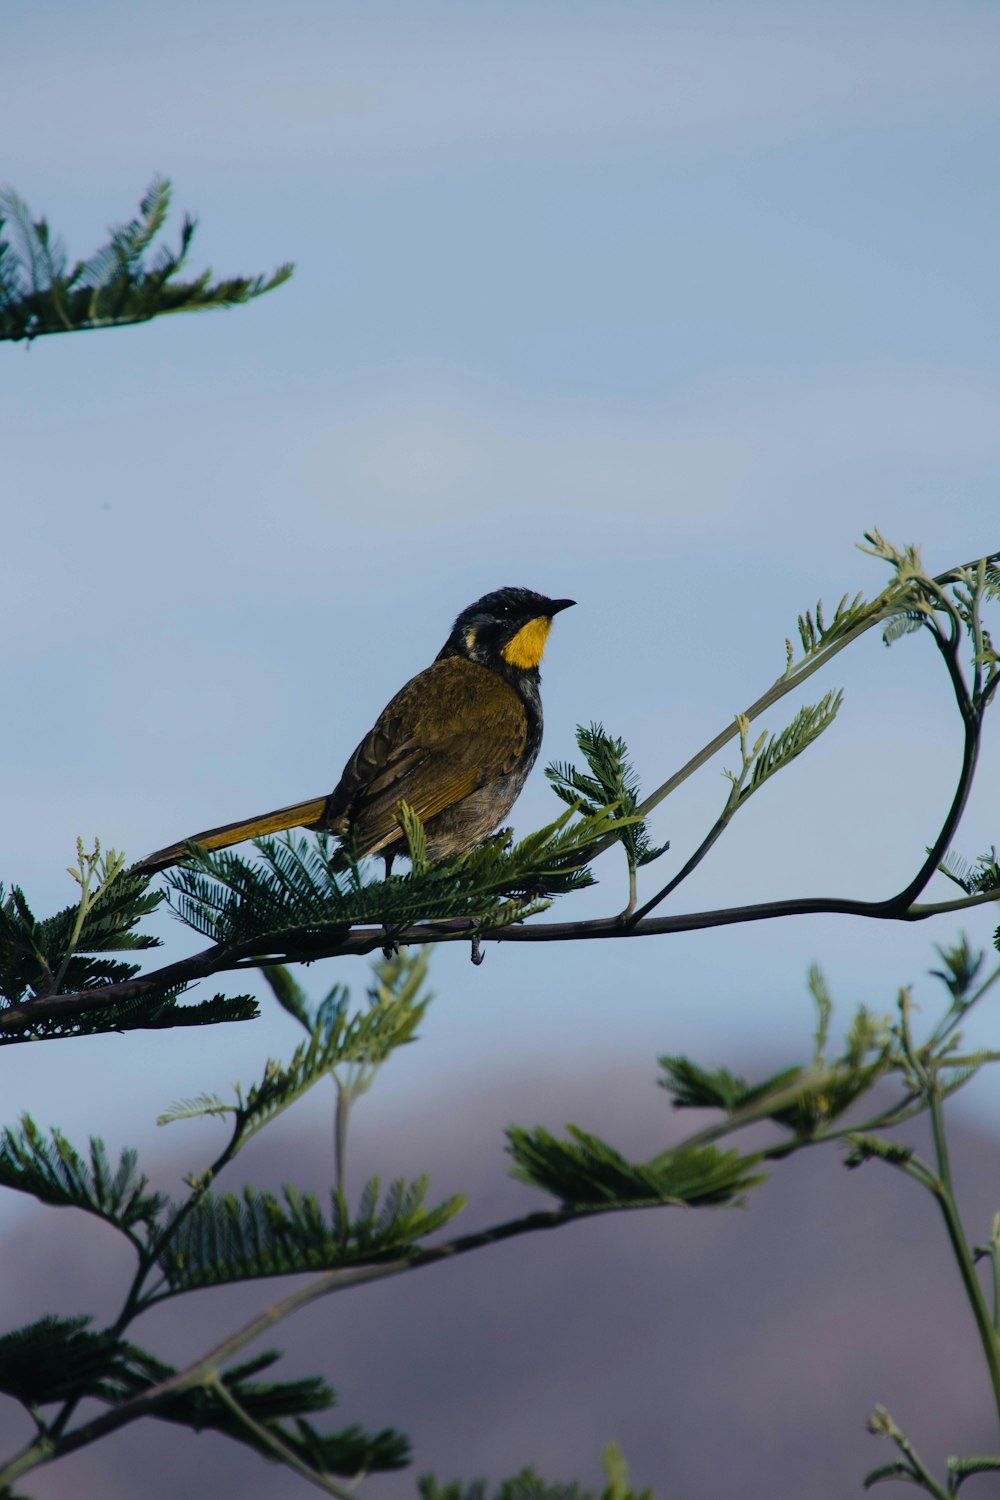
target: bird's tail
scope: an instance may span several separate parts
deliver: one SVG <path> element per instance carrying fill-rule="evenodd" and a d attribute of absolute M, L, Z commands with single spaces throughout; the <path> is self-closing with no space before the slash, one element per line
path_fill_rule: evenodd
<path fill-rule="evenodd" d="M 197 833 L 182 841 L 154 852 L 131 867 L 130 873 L 152 874 L 178 863 L 185 855 L 189 844 L 197 844 L 209 850 L 222 849 L 246 840 L 298 827 L 313 827 L 321 823 L 329 799 L 326 796 L 297 803 L 256 817 Z"/>

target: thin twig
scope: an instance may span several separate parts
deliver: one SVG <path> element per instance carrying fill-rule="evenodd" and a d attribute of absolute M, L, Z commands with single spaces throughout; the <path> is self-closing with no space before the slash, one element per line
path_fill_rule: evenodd
<path fill-rule="evenodd" d="M 7 1482 L 29 1468 L 78 1449 L 154 1411 L 159 1404 L 176 1393 L 204 1384 L 221 1366 L 292 1313 L 328 1295 L 392 1277 L 531 1232 L 556 1228 L 577 1220 L 616 1210 L 614 1205 L 604 1208 L 543 1210 L 415 1252 L 398 1260 L 346 1270 L 330 1270 L 272 1305 L 183 1370 L 64 1435 L 58 1445 L 24 1465 L 27 1452 L 11 1462 L 22 1466 L 0 1470 L 0 1483 Z"/>
<path fill-rule="evenodd" d="M 351 1489 L 338 1483 L 303 1461 L 273 1430 L 258 1422 L 244 1408 L 221 1378 L 217 1376 L 205 1382 L 206 1388 L 212 1391 L 229 1409 L 241 1424 L 261 1442 L 279 1460 L 310 1483 L 341 1500 L 354 1500 Z"/>
<path fill-rule="evenodd" d="M 936 636 L 948 667 L 965 728 L 963 761 L 958 787 L 936 840 L 913 880 L 897 895 L 875 902 L 826 897 L 793 899 L 711 910 L 670 917 L 650 918 L 639 913 L 624 925 L 620 916 L 581 922 L 545 923 L 479 930 L 480 940 L 500 942 L 548 942 L 662 935 L 797 915 L 832 913 L 886 920 L 916 921 L 995 897 L 984 892 L 966 901 L 919 907 L 913 904 L 937 868 L 965 808 L 974 775 L 987 692 L 976 710 L 971 703 L 958 660 L 957 614 L 946 599 L 952 630 L 948 641 L 938 630 Z M 245 943 L 215 945 L 143 976 L 70 994 L 45 994 L 0 1010 L 0 1033 L 28 1032 L 41 1022 L 70 1021 L 119 1002 L 186 985 L 220 972 L 261 964 L 261 937 Z M 353 955 L 366 956 L 392 941 L 399 944 L 448 942 L 469 937 L 468 922 L 420 924 L 388 934 L 385 928 L 355 928 L 344 938 L 341 926 L 334 941 L 315 931 L 289 945 L 272 959 L 292 962 Z M 752 720 L 868 629 L 894 612 L 895 598 L 855 628 L 801 664 L 790 676 L 780 679 L 740 717 Z M 740 731 L 736 719 L 636 809 L 644 816 Z M 716 826 L 683 870 L 692 869 L 723 830 Z M 954 569 L 929 580 L 939 598 L 942 586 L 962 576 L 963 569 Z M 595 846 L 595 857 L 617 839 Z M 653 902 L 676 887 L 677 876 Z"/>

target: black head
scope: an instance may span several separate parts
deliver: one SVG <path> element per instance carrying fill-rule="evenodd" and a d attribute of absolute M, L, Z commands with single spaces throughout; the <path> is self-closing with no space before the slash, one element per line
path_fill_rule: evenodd
<path fill-rule="evenodd" d="M 569 599 L 553 599 L 526 588 L 506 587 L 485 595 L 459 614 L 441 655 L 463 655 L 490 668 L 511 671 L 536 670 L 541 659 L 552 618 L 557 613 L 576 602 Z"/>

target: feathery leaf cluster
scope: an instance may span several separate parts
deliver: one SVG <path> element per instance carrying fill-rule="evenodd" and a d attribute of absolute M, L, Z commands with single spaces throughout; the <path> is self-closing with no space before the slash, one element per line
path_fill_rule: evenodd
<path fill-rule="evenodd" d="M 370 1434 L 354 1424 L 337 1432 L 322 1434 L 303 1416 L 331 1409 L 337 1404 L 336 1394 L 326 1381 L 315 1376 L 292 1381 L 261 1381 L 253 1378 L 272 1366 L 282 1356 L 270 1349 L 218 1376 L 216 1381 L 175 1389 L 157 1399 L 150 1415 L 198 1431 L 212 1429 L 245 1444 L 270 1459 L 275 1456 L 267 1437 L 274 1437 L 300 1460 L 322 1473 L 354 1477 L 366 1471 L 390 1471 L 406 1466 L 411 1446 L 405 1436 L 389 1428 Z M 128 1345 L 128 1362 L 123 1365 L 120 1380 L 122 1398 L 141 1398 L 177 1373 L 172 1366 Z M 244 1417 L 264 1431 L 257 1433 Z M 221 1386 L 229 1400 L 222 1399 Z"/>
<path fill-rule="evenodd" d="M 133 1149 L 123 1150 L 116 1168 L 111 1167 L 103 1141 L 95 1137 L 90 1140 L 89 1160 L 85 1160 L 60 1131 L 52 1128 L 48 1141 L 29 1115 L 23 1115 L 18 1129 L 6 1126 L 0 1135 L 0 1185 L 28 1193 L 43 1203 L 61 1206 L 72 1206 L 103 1218 L 135 1240 L 137 1228 L 143 1230 L 147 1239 L 153 1235 L 168 1201 L 159 1193 L 148 1191 L 148 1178 L 137 1170 L 137 1155 Z"/>
<path fill-rule="evenodd" d="M 589 776 L 568 762 L 555 762 L 546 767 L 546 775 L 558 796 L 572 807 L 580 806 L 588 814 L 595 815 L 610 808 L 617 826 L 616 835 L 622 844 L 631 867 L 646 865 L 654 861 L 669 849 L 669 841 L 657 847 L 651 844 L 647 824 L 636 812 L 641 796 L 639 777 L 631 763 L 625 742 L 608 734 L 601 723 L 593 722 L 588 727 L 578 726 L 576 733 L 578 746 L 590 769 Z"/>
<path fill-rule="evenodd" d="M 938 867 L 940 872 L 959 886 L 968 895 L 980 894 L 1000 890 L 1000 859 L 995 846 L 972 862 L 962 858 L 953 852 L 949 852 Z"/>
<path fill-rule="evenodd" d="M 798 616 L 797 625 L 804 659 L 808 659 L 845 636 L 868 619 L 876 606 L 864 600 L 862 594 L 858 592 L 852 600 L 846 593 L 836 606 L 833 617 L 829 625 L 825 622 L 822 600 L 818 601 L 814 611 L 808 610 Z M 786 642 L 787 671 L 792 671 L 795 653 L 789 638 Z"/>
<path fill-rule="evenodd" d="M 189 986 L 183 983 L 144 988 L 139 994 L 80 1011 L 41 1013 L 27 1026 L 23 1014 L 37 998 L 94 990 L 134 978 L 138 965 L 93 955 L 148 950 L 160 945 L 160 939 L 134 929 L 161 904 L 164 893 L 149 890 L 150 878 L 123 870 L 123 858 L 113 850 L 102 853 L 99 841 L 89 853 L 78 839 L 78 866 L 67 871 L 81 887 L 78 902 L 45 919 L 36 918 L 21 887 L 14 886 L 7 895 L 0 889 L 0 1045 L 140 1029 L 155 1029 L 246 1020 L 259 1013 L 251 996 L 216 996 L 185 1007 L 177 1003 Z M 5 1029 L 4 1013 L 21 1010 L 18 1024 Z"/>
<path fill-rule="evenodd" d="M 146 990 L 141 995 L 117 999 L 112 1004 L 85 1012 L 43 1016 L 31 1025 L 4 1031 L 4 1007 L 0 1005 L 0 1046 L 138 1030 L 172 1029 L 176 1027 L 210 1025 L 251 1020 L 260 1015 L 257 1003 L 252 995 L 225 996 L 221 994 L 189 1005 L 178 1005 L 179 997 L 191 987 L 183 985 L 177 987 Z"/>
<path fill-rule="evenodd" d="M 464 1206 L 464 1199 L 455 1195 L 430 1209 L 422 1207 L 428 1184 L 426 1175 L 409 1184 L 401 1180 L 391 1183 L 380 1201 L 381 1182 L 375 1177 L 365 1185 L 357 1212 L 351 1216 L 342 1192 L 332 1189 L 328 1218 L 314 1193 L 301 1193 L 286 1183 L 281 1203 L 276 1195 L 247 1188 L 241 1196 L 203 1194 L 160 1256 L 160 1265 L 173 1291 L 189 1291 L 200 1287 L 292 1273 L 335 1269 L 397 1258 L 453 1218 Z"/>
<path fill-rule="evenodd" d="M 61 1317 L 50 1315 L 0 1336 L 0 1390 L 30 1408 L 88 1396 L 112 1403 L 127 1398 L 135 1389 L 136 1381 L 154 1373 L 158 1363 L 109 1330 L 89 1331 L 89 1316 Z"/>
<path fill-rule="evenodd" d="M 777 735 L 771 737 L 755 757 L 748 782 L 740 792 L 740 801 L 745 801 L 774 774 L 788 764 L 814 742 L 833 720 L 842 702 L 842 690 L 828 692 L 816 705 L 807 705 L 798 711 L 789 725 Z"/>
<path fill-rule="evenodd" d="M 0 340 L 30 340 L 43 335 L 140 323 L 164 314 L 244 304 L 285 282 L 293 272 L 290 265 L 281 266 L 269 277 L 232 277 L 212 284 L 210 270 L 187 282 L 175 279 L 185 265 L 197 222 L 185 216 L 177 252 L 162 247 L 148 264 L 144 256 L 165 223 L 171 196 L 171 183 L 158 177 L 143 197 L 136 217 L 110 230 L 110 241 L 87 259 L 68 266 L 65 250 L 44 219 L 33 219 L 29 209 L 11 189 L 0 194 Z"/>
<path fill-rule="evenodd" d="M 357 867 L 340 872 L 328 838 L 303 836 L 256 840 L 257 864 L 228 851 L 213 853 L 192 846 L 188 863 L 168 875 L 171 905 L 183 922 L 220 944 L 268 953 L 285 951 L 298 943 L 321 937 L 327 944 L 347 935 L 353 924 L 378 923 L 390 932 L 421 922 L 460 918 L 495 928 L 543 909 L 539 899 L 578 889 L 593 881 L 584 861 L 596 842 L 615 827 L 614 811 L 603 808 L 575 815 L 572 809 L 539 831 L 510 846 L 499 835 L 465 854 L 401 876 L 364 882 Z"/>
<path fill-rule="evenodd" d="M 90 896 L 82 913 L 80 904 L 73 905 L 46 919 L 37 920 L 22 889 L 14 885 L 6 896 L 0 885 L 0 992 L 12 1002 L 21 1001 L 29 991 L 44 995 L 62 989 L 77 991 L 130 978 L 139 970 L 135 964 L 93 958 L 88 955 L 152 949 L 160 944 L 160 939 L 133 931 L 141 919 L 151 913 L 163 899 L 163 893 L 150 891 L 148 878 L 120 872 Z M 56 975 L 62 975 L 57 988 Z"/>
<path fill-rule="evenodd" d="M 241 1145 L 279 1113 L 303 1096 L 315 1083 L 344 1064 L 370 1071 L 378 1067 L 396 1047 L 410 1043 L 433 995 L 423 988 L 427 967 L 427 954 L 398 954 L 373 965 L 376 983 L 368 990 L 368 1008 L 351 1011 L 349 990 L 337 984 L 314 1012 L 297 984 L 282 966 L 268 966 L 263 970 L 281 1002 L 309 1032 L 309 1039 L 298 1046 L 287 1065 L 269 1059 L 259 1084 L 235 1091 L 235 1102 L 227 1103 L 214 1094 L 179 1101 L 157 1119 L 163 1125 L 184 1118 L 230 1115 L 234 1117 L 234 1142 Z"/>
<path fill-rule="evenodd" d="M 766 1175 L 752 1171 L 761 1158 L 710 1147 L 669 1149 L 644 1163 L 631 1163 L 597 1136 L 568 1124 L 569 1140 L 560 1140 L 541 1127 L 530 1130 L 514 1127 L 508 1128 L 508 1149 L 517 1164 L 512 1175 L 549 1193 L 568 1206 L 584 1209 L 642 1207 L 664 1204 L 710 1206 L 740 1204 L 743 1192 L 765 1180 Z"/>
<path fill-rule="evenodd" d="M 456 1481 L 440 1484 L 431 1473 L 418 1479 L 418 1489 L 421 1500 L 651 1500 L 652 1491 L 647 1489 L 637 1494 L 628 1484 L 628 1468 L 616 1444 L 609 1444 L 602 1453 L 602 1463 L 609 1483 L 598 1493 L 584 1488 L 576 1482 L 547 1482 L 530 1466 L 500 1483 L 492 1491 L 484 1479 L 463 1483 Z"/>
<path fill-rule="evenodd" d="M 797 1065 L 783 1070 L 754 1085 L 722 1068 L 708 1071 L 685 1056 L 662 1056 L 658 1061 L 668 1077 L 658 1081 L 670 1094 L 674 1108 L 719 1109 L 732 1114 L 752 1108 L 775 1094 L 783 1094 L 803 1076 L 803 1069 Z"/>
<path fill-rule="evenodd" d="M 807 1141 L 839 1119 L 892 1065 L 891 1039 L 887 1019 L 874 1016 L 864 1005 L 858 1008 L 847 1031 L 842 1054 L 828 1065 L 823 1056 L 828 1034 L 831 1006 L 820 972 L 813 967 L 809 976 L 809 986 L 818 1015 L 812 1066 L 807 1068 L 797 1065 L 785 1068 L 752 1085 L 724 1068 L 705 1070 L 684 1055 L 663 1056 L 658 1060 L 666 1076 L 659 1082 L 671 1096 L 674 1108 L 718 1109 L 731 1119 L 744 1123 L 768 1119 L 789 1130 L 798 1141 Z"/>

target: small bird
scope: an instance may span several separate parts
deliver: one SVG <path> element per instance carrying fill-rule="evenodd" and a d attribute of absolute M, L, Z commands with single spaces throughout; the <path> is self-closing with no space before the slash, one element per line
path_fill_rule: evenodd
<path fill-rule="evenodd" d="M 552 599 L 526 588 L 506 587 L 485 595 L 460 613 L 436 660 L 401 687 L 352 754 L 332 794 L 200 833 L 152 854 L 133 867 L 136 873 L 152 873 L 179 862 L 190 843 L 213 850 L 298 826 L 338 834 L 351 858 L 381 854 L 389 871 L 393 857 L 407 846 L 396 816 L 399 803 L 405 800 L 425 825 L 428 858 L 433 862 L 469 850 L 495 830 L 511 809 L 538 754 L 542 736 L 539 666 L 554 615 L 576 603 L 570 599 Z"/>

